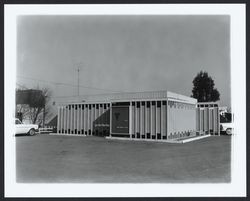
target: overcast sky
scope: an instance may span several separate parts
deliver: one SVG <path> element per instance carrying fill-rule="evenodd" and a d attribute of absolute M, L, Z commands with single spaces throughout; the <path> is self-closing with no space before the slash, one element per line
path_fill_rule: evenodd
<path fill-rule="evenodd" d="M 31 88 L 38 86 L 51 88 L 54 101 L 63 96 L 73 97 L 77 95 L 77 66 L 80 66 L 80 94 L 99 94 L 119 91 L 123 92 L 142 91 L 167 90 L 189 96 L 192 90 L 192 81 L 199 71 L 204 70 L 215 80 L 215 86 L 221 94 L 221 105 L 230 106 L 230 16 L 19 16 L 17 26 L 17 84 Z"/>

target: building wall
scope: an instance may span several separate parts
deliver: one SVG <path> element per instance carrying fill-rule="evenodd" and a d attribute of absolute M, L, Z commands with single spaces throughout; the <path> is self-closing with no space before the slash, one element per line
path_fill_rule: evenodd
<path fill-rule="evenodd" d="M 195 134 L 196 128 L 196 106 L 195 104 L 191 104 L 183 103 L 172 101 L 168 101 L 168 131 L 169 137 L 170 139 L 175 138 L 183 137 L 189 135 Z"/>
<path fill-rule="evenodd" d="M 220 135 L 220 126 L 219 109 L 218 104 L 214 103 L 210 102 L 212 103 L 199 103 L 197 104 L 196 115 L 196 129 L 201 135 L 204 134 Z"/>
<path fill-rule="evenodd" d="M 93 135 L 125 137 L 141 139 L 173 139 L 187 136 L 199 129 L 197 126 L 198 122 L 196 117 L 197 117 L 196 101 L 182 100 L 184 98 L 180 96 L 179 98 L 164 98 L 160 100 L 137 100 L 135 99 L 131 101 L 121 102 L 121 101 L 110 103 L 91 103 L 71 104 L 64 106 L 58 108 L 58 133 L 64 134 Z M 126 123 L 116 122 L 118 127 L 114 129 L 114 115 L 111 110 L 121 106 L 127 108 L 129 118 L 125 118 Z M 121 117 L 125 117 L 122 114 Z M 128 124 L 128 128 L 124 128 L 127 126 Z M 117 128 L 118 128 L 119 132 L 117 132 Z"/>

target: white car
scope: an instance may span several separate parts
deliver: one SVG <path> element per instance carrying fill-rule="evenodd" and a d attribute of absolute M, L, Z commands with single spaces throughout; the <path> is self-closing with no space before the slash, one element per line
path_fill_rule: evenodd
<path fill-rule="evenodd" d="M 38 125 L 34 124 L 23 124 L 20 120 L 16 118 L 15 121 L 15 134 L 26 134 L 31 135 L 31 136 L 36 134 L 37 131 L 38 133 Z"/>
<path fill-rule="evenodd" d="M 232 135 L 233 133 L 233 123 L 229 122 L 224 122 L 226 123 L 220 123 L 220 131 L 224 132 L 228 135 Z"/>

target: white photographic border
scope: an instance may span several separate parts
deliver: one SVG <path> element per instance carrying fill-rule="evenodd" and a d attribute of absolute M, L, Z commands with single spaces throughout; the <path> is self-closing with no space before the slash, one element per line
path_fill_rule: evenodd
<path fill-rule="evenodd" d="M 245 4 L 141 4 L 125 4 L 121 5 L 115 4 L 107 4 L 85 5 L 81 4 L 59 5 L 16 5 L 4 5 L 4 38 L 4 98 L 4 120 L 4 139 L 5 151 L 4 155 L 5 181 L 4 197 L 204 197 L 231 197 L 238 196 L 242 197 L 246 196 L 246 29 Z M 77 184 L 27 183 L 16 183 L 15 140 L 13 122 L 13 117 L 15 116 L 16 58 L 16 19 L 18 15 L 230 15 L 230 46 L 231 62 L 231 96 L 232 110 L 234 114 L 235 132 L 237 134 L 232 137 L 231 166 L 231 174 L 232 178 L 231 183 L 217 183 L 205 184 L 199 183 L 167 184 L 114 184 L 90 183 Z"/>

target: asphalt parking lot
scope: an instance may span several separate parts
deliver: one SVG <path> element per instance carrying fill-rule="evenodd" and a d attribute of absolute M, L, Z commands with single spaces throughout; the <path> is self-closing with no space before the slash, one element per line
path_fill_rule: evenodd
<path fill-rule="evenodd" d="M 230 182 L 231 144 L 231 136 L 215 136 L 183 144 L 174 144 L 158 142 L 149 142 L 110 140 L 99 137 L 82 137 L 47 135 L 37 135 L 35 136 L 16 136 L 16 174 L 17 182 L 32 182 L 37 183 L 41 182 L 50 183 L 91 183 L 95 182 L 102 183 L 166 183 L 197 183 Z"/>

